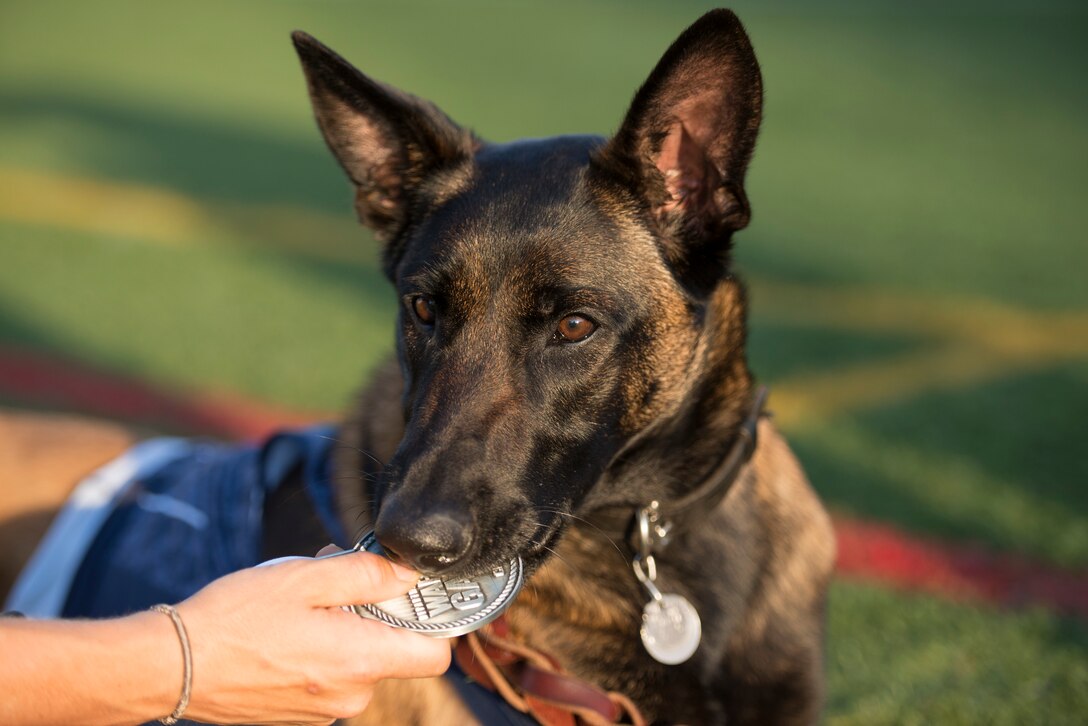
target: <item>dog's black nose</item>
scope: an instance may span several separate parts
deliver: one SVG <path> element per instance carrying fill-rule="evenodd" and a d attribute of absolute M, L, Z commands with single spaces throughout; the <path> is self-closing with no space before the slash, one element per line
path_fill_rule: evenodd
<path fill-rule="evenodd" d="M 375 533 L 378 540 L 390 558 L 425 574 L 435 575 L 451 569 L 465 557 L 471 545 L 471 531 L 467 521 L 450 512 L 441 512 L 402 522 L 390 510 L 384 510 L 377 520 Z"/>

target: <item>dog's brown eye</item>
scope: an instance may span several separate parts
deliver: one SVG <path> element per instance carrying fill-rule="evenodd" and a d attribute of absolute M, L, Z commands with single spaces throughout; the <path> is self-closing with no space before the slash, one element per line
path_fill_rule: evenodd
<path fill-rule="evenodd" d="M 587 338 L 595 331 L 596 325 L 593 321 L 581 315 L 576 314 L 565 317 L 560 323 L 553 337 L 558 342 L 578 342 Z"/>
<path fill-rule="evenodd" d="M 436 316 L 434 299 L 427 296 L 416 296 L 412 301 L 412 308 L 418 319 L 425 325 L 433 325 Z"/>

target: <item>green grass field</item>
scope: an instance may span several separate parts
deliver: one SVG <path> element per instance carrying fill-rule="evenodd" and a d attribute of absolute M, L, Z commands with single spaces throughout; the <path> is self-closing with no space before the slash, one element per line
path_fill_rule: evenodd
<path fill-rule="evenodd" d="M 1024 555 L 1084 572 L 1088 565 L 1088 470 L 1081 452 L 1088 397 L 1088 145 L 1088 10 L 1072 3 L 971 2 L 955 3 L 736 3 L 750 32 L 766 78 L 766 121 L 748 182 L 755 222 L 737 238 L 738 267 L 752 282 L 752 368 L 773 387 L 773 405 L 821 495 L 837 511 L 891 523 L 920 536 Z M 302 410 L 338 410 L 369 369 L 391 350 L 392 295 L 376 268 L 373 241 L 351 219 L 349 190 L 316 133 L 288 33 L 304 28 L 377 77 L 434 101 L 490 140 L 615 129 L 633 92 L 674 37 L 709 6 L 699 3 L 296 2 L 9 2 L 0 5 L 0 342 L 50 352 L 182 390 L 225 390 Z M 829 639 L 830 723 L 1082 723 L 1088 713 L 1088 628 L 1042 610 L 1011 612 L 843 582 L 833 589 Z"/>

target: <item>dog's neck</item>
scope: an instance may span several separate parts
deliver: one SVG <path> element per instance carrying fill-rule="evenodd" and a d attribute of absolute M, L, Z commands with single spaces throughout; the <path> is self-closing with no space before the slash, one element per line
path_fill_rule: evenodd
<path fill-rule="evenodd" d="M 655 500 L 663 504 L 684 497 L 712 475 L 732 447 L 752 406 L 754 388 L 745 353 L 746 302 L 745 291 L 739 281 L 731 277 L 722 281 L 702 307 L 701 329 L 694 343 L 686 380 L 674 397 L 676 401 L 642 430 L 636 433 L 612 460 L 592 494 L 574 513 L 610 531 L 610 524 Z"/>

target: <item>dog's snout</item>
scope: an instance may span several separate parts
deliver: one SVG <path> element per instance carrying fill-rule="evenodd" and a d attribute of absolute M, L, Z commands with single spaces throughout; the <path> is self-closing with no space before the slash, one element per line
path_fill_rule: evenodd
<path fill-rule="evenodd" d="M 453 568 L 469 553 L 472 542 L 472 530 L 466 518 L 453 511 L 440 511 L 427 514 L 421 517 L 409 517 L 401 515 L 395 507 L 384 508 L 376 523 L 376 537 L 391 558 L 424 574 L 436 575 Z"/>

